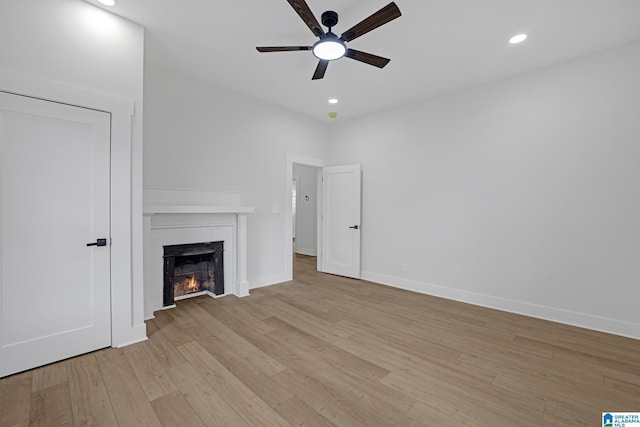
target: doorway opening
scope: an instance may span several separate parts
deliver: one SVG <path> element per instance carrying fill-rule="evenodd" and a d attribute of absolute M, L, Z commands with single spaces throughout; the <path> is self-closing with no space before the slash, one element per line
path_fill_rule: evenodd
<path fill-rule="evenodd" d="M 290 273 L 289 280 L 293 280 L 294 274 L 293 266 L 296 257 L 305 259 L 307 265 L 312 264 L 316 271 L 322 271 L 319 254 L 321 230 L 320 217 L 322 202 L 321 179 L 322 169 L 327 163 L 321 160 L 293 154 L 286 154 L 286 189 L 290 203 L 286 203 L 285 216 L 285 253 L 286 271 Z"/>
<path fill-rule="evenodd" d="M 294 155 L 286 154 L 286 186 L 288 197 L 293 197 L 294 168 L 309 167 L 316 175 L 315 253 L 312 245 L 302 245 L 300 239 L 302 229 L 298 226 L 295 232 L 295 252 L 293 246 L 293 212 L 292 203 L 285 203 L 285 271 L 289 272 L 288 280 L 293 280 L 293 253 L 298 253 L 315 255 L 317 271 L 360 279 L 361 216 L 362 190 L 361 184 L 362 172 L 360 164 L 351 164 L 336 166 L 328 166 L 322 161 Z M 301 201 L 311 201 L 311 195 L 308 200 L 306 192 L 301 189 L 301 177 L 296 175 L 296 223 L 300 224 L 301 208 Z M 309 181 L 314 180 L 311 172 Z"/>
<path fill-rule="evenodd" d="M 294 263 L 302 257 L 313 258 L 313 262 L 317 264 L 316 258 L 318 254 L 318 178 L 319 169 L 316 167 L 295 163 L 293 165 L 292 199 L 293 245 Z M 294 268 L 294 277 L 296 269 Z"/>
<path fill-rule="evenodd" d="M 319 243 L 318 226 L 318 196 L 319 190 L 318 179 L 318 175 L 322 171 L 317 167 L 298 163 L 294 163 L 292 167 L 293 180 L 292 181 L 292 247 L 294 267 L 297 261 L 304 259 L 307 265 L 311 263 L 317 265 L 317 260 Z M 291 272 L 295 276 L 296 268 Z"/>

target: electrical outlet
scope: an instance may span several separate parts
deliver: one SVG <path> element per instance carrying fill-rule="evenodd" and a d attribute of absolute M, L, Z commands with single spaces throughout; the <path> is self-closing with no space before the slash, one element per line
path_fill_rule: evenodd
<path fill-rule="evenodd" d="M 407 270 L 407 264 L 405 262 L 401 262 L 399 265 L 399 270 L 402 272 L 406 272 Z"/>

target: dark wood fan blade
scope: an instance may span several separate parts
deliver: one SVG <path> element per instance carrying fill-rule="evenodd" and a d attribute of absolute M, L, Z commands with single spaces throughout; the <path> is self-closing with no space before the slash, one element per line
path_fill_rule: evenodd
<path fill-rule="evenodd" d="M 307 4 L 304 0 L 287 0 L 288 2 L 294 9 L 309 28 L 315 36 L 319 37 L 324 34 L 323 30 Z"/>
<path fill-rule="evenodd" d="M 375 66 L 379 68 L 384 68 L 390 61 L 390 59 L 359 51 L 352 49 L 347 49 L 345 56 L 349 58 Z"/>
<path fill-rule="evenodd" d="M 305 51 L 310 50 L 313 48 L 310 46 L 282 46 L 278 47 L 256 47 L 256 49 L 260 52 L 271 52 L 292 51 Z"/>
<path fill-rule="evenodd" d="M 341 37 L 344 41 L 348 42 L 369 32 L 388 22 L 401 16 L 401 12 L 395 3 L 392 2 L 362 21 L 343 33 Z"/>
<path fill-rule="evenodd" d="M 327 68 L 329 61 L 327 60 L 320 60 L 317 66 L 314 74 L 312 78 L 312 80 L 322 79 L 323 78 Z"/>

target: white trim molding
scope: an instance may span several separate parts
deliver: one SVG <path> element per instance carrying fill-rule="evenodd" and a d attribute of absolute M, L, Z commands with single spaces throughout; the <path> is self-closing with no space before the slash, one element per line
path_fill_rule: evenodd
<path fill-rule="evenodd" d="M 131 170 L 132 158 L 132 117 L 134 113 L 134 102 L 130 99 L 6 69 L 0 67 L 0 90 L 12 93 L 111 113 L 111 237 L 112 241 L 111 252 L 111 315 L 112 347 L 119 347 L 147 339 L 144 318 L 143 283 L 133 281 L 133 252 L 137 249 L 134 245 L 135 239 L 132 218 L 133 205 L 135 201 L 132 186 L 133 175 Z"/>
<path fill-rule="evenodd" d="M 367 271 L 362 271 L 362 279 L 372 282 L 397 288 L 480 306 L 551 321 L 612 334 L 623 336 L 635 339 L 640 339 L 640 324 L 633 323 L 576 312 L 553 307 L 539 305 L 526 302 L 461 290 L 423 282 L 415 281 Z"/>
<path fill-rule="evenodd" d="M 196 243 L 215 241 L 224 241 L 224 259 L 225 295 L 234 295 L 244 297 L 249 295 L 249 283 L 247 279 L 247 261 L 246 257 L 247 235 L 247 215 L 256 211 L 253 207 L 234 205 L 218 206 L 215 202 L 232 203 L 240 203 L 242 199 L 241 194 L 234 195 L 230 192 L 218 192 L 190 190 L 160 189 L 145 189 L 145 199 L 155 204 L 144 204 L 144 261 L 145 295 L 144 313 L 146 319 L 153 318 L 153 312 L 162 309 L 163 267 L 162 258 L 164 245 Z M 192 204 L 198 201 L 204 204 Z"/>

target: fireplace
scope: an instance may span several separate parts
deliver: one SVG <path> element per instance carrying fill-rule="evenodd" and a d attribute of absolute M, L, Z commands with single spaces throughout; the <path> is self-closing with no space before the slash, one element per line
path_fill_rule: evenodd
<path fill-rule="evenodd" d="M 176 300 L 207 294 L 215 296 L 224 294 L 223 241 L 208 242 L 188 244 L 170 245 L 163 246 L 164 250 L 164 274 L 163 307 L 172 306 Z"/>
<path fill-rule="evenodd" d="M 144 188 L 143 220 L 144 264 L 144 296 L 135 295 L 144 299 L 144 319 L 152 319 L 154 311 L 167 307 L 165 303 L 164 279 L 165 281 L 164 250 L 165 246 L 199 242 L 224 242 L 224 260 L 220 262 L 222 268 L 216 269 L 224 275 L 224 291 L 220 290 L 223 295 L 206 290 L 214 296 L 231 295 L 244 297 L 249 295 L 249 283 L 247 279 L 247 217 L 256 210 L 252 207 L 243 205 L 243 196 L 241 192 L 228 191 L 182 190 L 160 188 Z M 219 279 L 216 283 L 223 283 Z"/>

